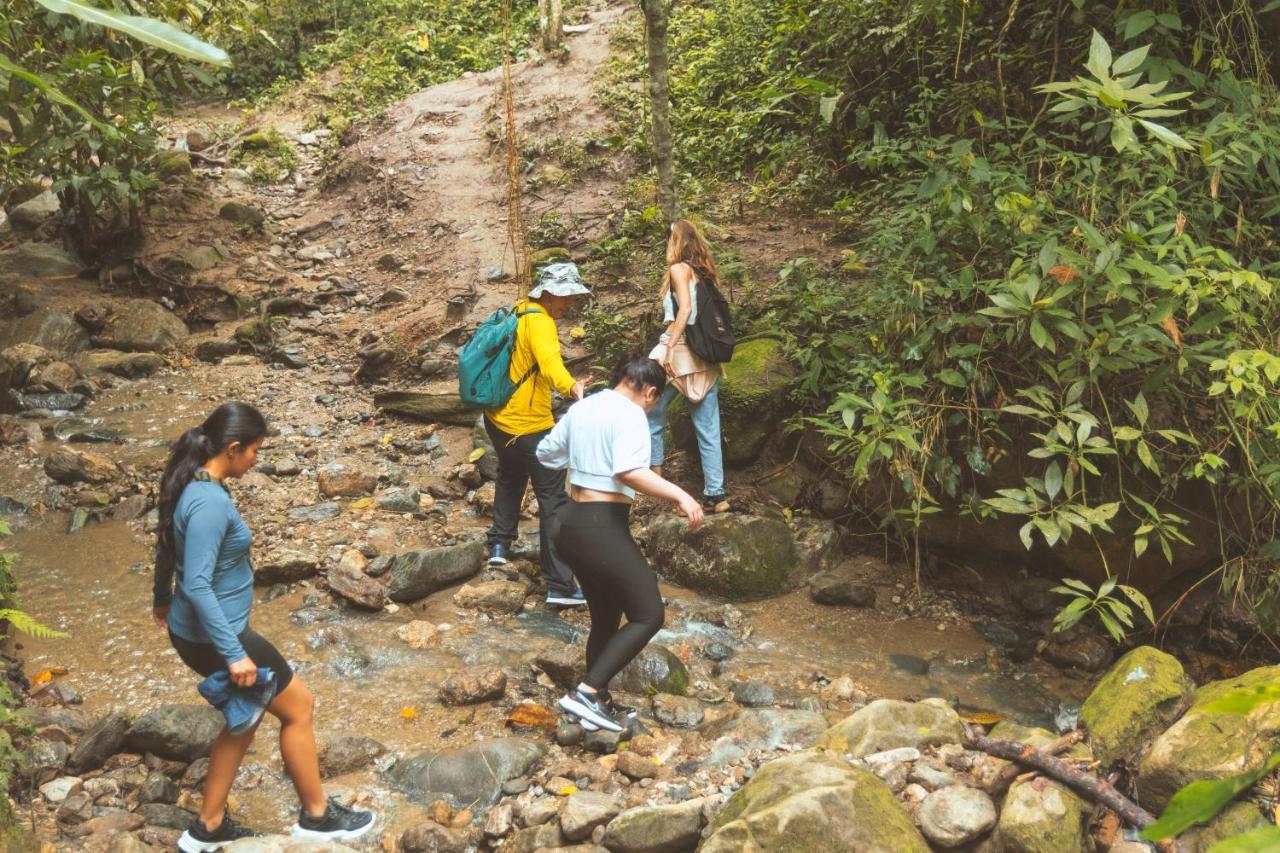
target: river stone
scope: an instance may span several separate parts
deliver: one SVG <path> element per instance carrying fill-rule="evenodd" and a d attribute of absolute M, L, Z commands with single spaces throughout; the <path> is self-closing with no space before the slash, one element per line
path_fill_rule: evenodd
<path fill-rule="evenodd" d="M 473 426 L 478 412 L 474 407 L 463 402 L 456 393 L 445 393 L 406 391 L 388 391 L 374 395 L 374 405 L 387 412 L 427 422 L 464 426 Z"/>
<path fill-rule="evenodd" d="M 288 548 L 279 548 L 269 552 L 254 564 L 254 582 L 259 585 L 272 585 L 280 583 L 293 583 L 313 576 L 318 573 L 319 559 L 313 554 Z"/>
<path fill-rule="evenodd" d="M 166 366 L 165 358 L 153 352 L 136 352 L 126 353 L 113 350 L 94 350 L 85 354 L 84 359 L 87 366 L 91 371 L 110 374 L 131 379 L 147 377 Z"/>
<path fill-rule="evenodd" d="M 824 748 L 858 757 L 901 747 L 913 747 L 917 749 L 951 743 L 962 743 L 964 739 L 963 725 L 957 713 L 941 699 L 929 699 L 916 703 L 880 698 L 825 731 L 817 743 Z"/>
<path fill-rule="evenodd" d="M 440 697 L 443 704 L 458 706 L 476 704 L 502 698 L 505 693 L 507 682 L 506 674 L 498 667 L 468 667 L 449 676 L 440 686 Z"/>
<path fill-rule="evenodd" d="M 1080 720 L 1088 730 L 1094 754 L 1105 767 L 1133 754 L 1175 721 L 1189 707 L 1195 686 L 1177 659 L 1152 647 L 1143 646 L 1134 649 L 1121 658 L 1098 683 L 1081 708 Z"/>
<path fill-rule="evenodd" d="M 59 483 L 68 484 L 83 482 L 94 484 L 101 484 L 109 482 L 117 478 L 121 472 L 118 466 L 110 459 L 100 454 L 87 451 L 79 451 L 63 447 L 57 449 L 47 457 L 44 463 L 44 471 L 52 479 Z"/>
<path fill-rule="evenodd" d="M 348 460 L 326 464 L 319 468 L 317 480 L 320 492 L 325 498 L 342 497 L 358 497 L 372 493 L 377 485 L 377 476 L 358 462 Z"/>
<path fill-rule="evenodd" d="M 291 510 L 288 514 L 289 519 L 293 521 L 311 522 L 316 523 L 331 520 L 341 515 L 341 508 L 335 501 L 327 501 L 319 504 L 301 507 Z"/>
<path fill-rule="evenodd" d="M 775 704 L 775 695 L 773 689 L 767 684 L 758 680 L 751 680 L 744 682 L 736 682 L 731 685 L 730 691 L 737 703 L 746 707 L 766 707 Z"/>
<path fill-rule="evenodd" d="M 332 841 L 322 843 L 280 835 L 270 835 L 254 838 L 240 839 L 222 848 L 223 853 L 356 853 L 355 849 Z"/>
<path fill-rule="evenodd" d="M 79 774 L 100 768 L 111 756 L 122 750 L 130 725 L 128 718 L 125 714 L 117 712 L 108 715 L 97 722 L 81 736 L 65 765 L 70 773 Z"/>
<path fill-rule="evenodd" d="M 360 570 L 348 565 L 339 564 L 329 569 L 327 579 L 331 591 L 358 606 L 372 610 L 380 610 L 386 602 L 386 589 L 383 583 Z"/>
<path fill-rule="evenodd" d="M 521 583 L 503 580 L 496 580 L 473 584 L 467 584 L 460 588 L 453 598 L 454 604 L 465 609 L 479 610 L 503 614 L 517 613 L 522 607 L 526 596 L 526 587 Z"/>
<path fill-rule="evenodd" d="M 465 853 L 472 848 L 466 834 L 462 831 L 438 824 L 432 820 L 410 828 L 400 835 L 399 850 L 405 853 Z"/>
<path fill-rule="evenodd" d="M 818 604 L 867 608 L 875 607 L 876 591 L 859 577 L 848 572 L 837 569 L 817 574 L 809 579 L 809 590 L 811 599 Z"/>
<path fill-rule="evenodd" d="M 703 810 L 705 801 L 701 799 L 692 799 L 678 804 L 643 806 L 624 811 L 608 823 L 602 845 L 613 853 L 687 853 L 696 849 L 704 822 Z"/>
<path fill-rule="evenodd" d="M 605 825 L 621 812 L 622 806 L 618 800 L 608 794 L 591 791 L 583 791 L 569 795 L 563 802 L 559 815 L 561 830 L 570 841 L 582 841 L 590 837 L 596 827 Z"/>
<path fill-rule="evenodd" d="M 214 740 L 225 726 L 224 718 L 218 710 L 207 704 L 197 705 L 167 704 L 141 717 L 128 732 L 126 743 L 130 750 L 139 753 L 151 753 L 170 760 L 190 762 L 207 754 Z"/>
<path fill-rule="evenodd" d="M 990 838 L 991 849 L 1000 853 L 1092 853 L 1094 846 L 1086 831 L 1085 822 L 1089 809 L 1081 799 L 1061 785 L 1041 777 L 1028 781 L 1014 783 L 1004 799 L 996 827 Z"/>
<path fill-rule="evenodd" d="M 1099 635 L 1079 630 L 1075 635 L 1062 638 L 1051 638 L 1042 651 L 1042 656 L 1051 663 L 1064 668 L 1074 668 L 1089 672 L 1099 672 L 1110 663 L 1114 654 L 1113 646 L 1105 639 Z"/>
<path fill-rule="evenodd" d="M 40 794 L 48 801 L 56 804 L 62 802 L 70 795 L 79 791 L 83 785 L 80 778 L 73 776 L 62 776 L 54 779 L 39 786 Z"/>
<path fill-rule="evenodd" d="M 320 753 L 319 760 L 322 776 L 327 778 L 365 769 L 371 766 L 376 759 L 387 752 L 387 748 L 381 743 L 371 738 L 363 736 L 343 735 L 327 741 Z"/>
<path fill-rule="evenodd" d="M 704 710 L 701 703 L 696 699 L 662 693 L 653 695 L 651 702 L 654 719 L 663 724 L 678 728 L 695 729 L 701 724 L 704 718 Z"/>
<path fill-rule="evenodd" d="M 58 196 L 50 190 L 44 190 L 37 195 L 12 208 L 8 214 L 9 220 L 13 225 L 32 230 L 38 229 L 51 220 L 59 213 L 61 206 Z"/>
<path fill-rule="evenodd" d="M 521 829 L 508 839 L 501 849 L 505 853 L 533 853 L 544 850 L 559 850 L 566 840 L 561 831 L 558 823 L 547 823 Z"/>
<path fill-rule="evenodd" d="M 1139 764 L 1138 785 L 1142 805 L 1150 811 L 1160 812 L 1178 789 L 1194 781 L 1205 779 L 1219 779 L 1253 770 L 1280 748 L 1280 702 L 1263 703 L 1247 716 L 1208 712 L 1205 706 L 1233 691 L 1280 683 L 1280 665 L 1252 670 L 1236 678 L 1206 684 L 1197 691 L 1193 704 L 1186 714 L 1155 740 Z"/>
<path fill-rule="evenodd" d="M 56 246 L 46 243 L 24 243 L 0 253 L 0 279 L 13 277 L 21 279 L 40 278 L 64 278 L 78 276 L 83 266 L 70 255 Z"/>
<path fill-rule="evenodd" d="M 422 599 L 434 592 L 473 575 L 478 572 L 485 555 L 484 541 L 475 541 L 461 545 L 406 552 L 397 555 L 391 566 L 388 593 L 390 600 L 398 602 L 410 602 Z"/>
<path fill-rule="evenodd" d="M 265 214 L 261 209 L 255 206 L 232 201 L 224 204 L 219 211 L 219 217 L 234 224 L 256 229 L 261 228 L 265 221 Z"/>
<path fill-rule="evenodd" d="M 0 415 L 0 445 L 35 445 L 43 441 L 43 433 L 38 423 L 12 415 Z"/>
<path fill-rule="evenodd" d="M 708 725 L 704 736 L 714 740 L 704 764 L 709 767 L 719 767 L 755 751 L 772 751 L 782 748 L 808 748 L 815 744 L 828 726 L 825 717 L 817 712 L 795 709 L 747 709 L 733 717 L 723 717 Z"/>
<path fill-rule="evenodd" d="M 55 393 L 69 393 L 80 378 L 75 368 L 63 361 L 53 361 L 41 369 L 31 380 L 36 383 Z"/>
<path fill-rule="evenodd" d="M 420 502 L 421 494 L 417 488 L 410 487 L 406 488 L 393 490 L 378 496 L 375 501 L 379 509 L 390 512 L 403 513 L 417 513 L 420 509 Z"/>
<path fill-rule="evenodd" d="M 37 310 L 19 319 L 0 323 L 0 350 L 20 344 L 30 344 L 53 352 L 74 353 L 86 349 L 90 342 L 90 335 L 71 315 L 54 309 L 47 308 Z"/>
<path fill-rule="evenodd" d="M 67 765 L 71 750 L 67 743 L 60 741 L 34 737 L 22 755 L 22 761 L 17 768 L 17 776 L 38 786 L 57 777 Z"/>
<path fill-rule="evenodd" d="M 745 850 L 814 851 L 826 850 L 889 851 L 896 853 L 928 853 L 929 847 L 888 787 L 876 776 L 822 751 L 807 751 L 788 755 L 764 764 L 746 785 L 733 795 L 712 821 L 700 853 L 740 853 Z"/>
<path fill-rule="evenodd" d="M 425 648 L 436 640 L 438 633 L 436 627 L 432 623 L 422 620 L 414 620 L 399 627 L 396 632 L 397 637 L 412 649 L 419 650 Z"/>
<path fill-rule="evenodd" d="M 196 347 L 195 354 L 199 360 L 207 362 L 216 362 L 222 358 L 237 354 L 240 350 L 240 342 L 231 338 L 213 339 L 201 341 Z"/>
<path fill-rule="evenodd" d="M 425 752 L 397 763 L 389 774 L 392 784 L 420 804 L 429 805 L 438 799 L 444 799 L 455 808 L 470 808 L 481 813 L 499 801 L 503 782 L 526 775 L 546 749 L 540 744 L 519 738 L 497 738 L 481 740 L 458 749 L 440 752 Z"/>
<path fill-rule="evenodd" d="M 781 520 L 731 513 L 710 516 L 696 531 L 689 531 L 685 519 L 664 514 L 640 529 L 638 538 L 652 562 L 665 578 L 686 587 L 735 601 L 767 598 L 793 588 L 802 582 L 806 568 L 798 562 L 791 529 Z"/>
<path fill-rule="evenodd" d="M 129 300 L 117 309 L 102 331 L 94 339 L 95 344 L 103 348 L 126 351 L 168 351 L 189 333 L 186 325 L 170 311 L 157 303 L 143 299 Z"/>
<path fill-rule="evenodd" d="M 151 771 L 146 777 L 139 789 L 138 795 L 140 803 L 176 803 L 179 795 L 178 787 L 170 778 L 160 771 Z"/>
<path fill-rule="evenodd" d="M 686 695 L 690 679 L 689 673 L 683 662 L 664 645 L 650 643 L 613 679 L 612 686 L 622 692 L 645 695 L 655 693 L 666 693 L 681 696 Z"/>
<path fill-rule="evenodd" d="M 487 480 L 497 480 L 499 463 L 496 451 L 484 424 L 484 415 L 477 416 L 473 432 L 473 446 L 475 450 L 484 450 L 483 454 L 475 463 L 483 477 Z"/>
<path fill-rule="evenodd" d="M 995 806 L 990 797 L 976 789 L 959 785 L 942 788 L 928 795 L 920 806 L 920 828 L 927 839 L 940 847 L 949 848 L 959 847 L 985 834 L 995 825 L 997 816 Z"/>

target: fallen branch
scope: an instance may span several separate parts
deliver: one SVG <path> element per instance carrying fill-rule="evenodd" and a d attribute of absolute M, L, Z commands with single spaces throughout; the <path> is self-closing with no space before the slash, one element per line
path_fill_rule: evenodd
<path fill-rule="evenodd" d="M 1084 739 L 1084 732 L 1078 729 L 1064 735 L 1039 751 L 1043 754 L 1050 756 L 1057 756 L 1067 751 Z M 1000 772 L 992 786 L 993 793 L 998 793 L 1007 787 L 1024 772 L 1017 764 L 1011 764 Z"/>
<path fill-rule="evenodd" d="M 1026 744 L 970 734 L 967 738 L 968 747 L 1036 770 L 1113 811 L 1129 825 L 1142 829 L 1155 821 L 1155 817 L 1119 792 L 1106 780 L 1076 768 L 1069 763 Z M 1159 844 L 1158 849 L 1165 853 L 1179 853 L 1178 841 L 1170 839 Z"/>

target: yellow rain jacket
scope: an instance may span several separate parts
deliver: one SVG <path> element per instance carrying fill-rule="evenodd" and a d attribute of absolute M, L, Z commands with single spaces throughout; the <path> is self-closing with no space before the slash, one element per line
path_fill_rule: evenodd
<path fill-rule="evenodd" d="M 518 388 L 504 407 L 487 412 L 487 417 L 503 432 L 516 436 L 536 433 L 552 429 L 554 425 L 551 404 L 551 388 L 568 397 L 575 382 L 563 363 L 555 322 L 537 302 L 525 299 L 515 305 L 516 312 L 533 311 L 518 320 L 515 346 L 511 356 L 510 376 L 513 383 L 519 382 L 536 362 L 539 369 Z"/>

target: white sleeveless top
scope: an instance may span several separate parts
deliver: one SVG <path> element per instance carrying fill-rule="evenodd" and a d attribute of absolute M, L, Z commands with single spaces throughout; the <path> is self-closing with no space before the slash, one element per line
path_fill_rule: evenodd
<path fill-rule="evenodd" d="M 678 302 L 674 294 L 674 287 L 669 287 L 663 299 L 664 313 L 664 323 L 670 323 L 674 321 L 678 310 Z M 697 287 L 698 283 L 696 275 L 691 278 L 690 285 L 690 291 L 691 309 L 687 325 L 693 324 L 697 317 Z"/>

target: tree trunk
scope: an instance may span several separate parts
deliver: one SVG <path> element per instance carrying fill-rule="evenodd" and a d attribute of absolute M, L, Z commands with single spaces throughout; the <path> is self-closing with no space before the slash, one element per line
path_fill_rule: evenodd
<path fill-rule="evenodd" d="M 538 19 L 544 51 L 549 53 L 558 49 L 561 45 L 563 36 L 562 23 L 562 0 L 538 0 Z"/>
<path fill-rule="evenodd" d="M 678 213 L 675 188 L 673 157 L 673 142 L 670 113 L 667 40 L 668 12 L 668 0 L 641 0 L 646 22 L 649 83 L 652 111 L 654 156 L 657 175 L 657 198 L 659 207 L 668 224 L 674 222 Z"/>

